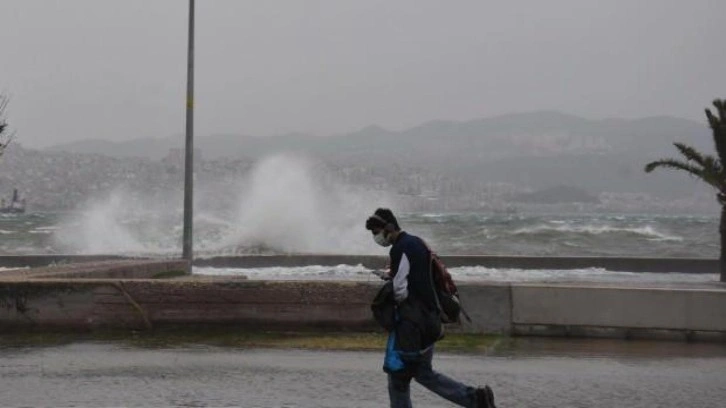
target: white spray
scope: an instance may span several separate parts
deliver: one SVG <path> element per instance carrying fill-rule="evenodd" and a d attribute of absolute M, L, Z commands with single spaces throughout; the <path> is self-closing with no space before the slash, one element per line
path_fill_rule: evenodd
<path fill-rule="evenodd" d="M 288 154 L 281 154 L 262 160 L 253 170 L 248 181 L 241 190 L 239 206 L 233 218 L 231 231 L 224 241 L 224 246 L 261 246 L 284 252 L 345 253 L 374 253 L 377 249 L 363 227 L 365 220 L 377 206 L 390 205 L 390 200 L 382 193 L 374 193 L 356 190 L 338 183 L 331 175 L 323 174 L 321 168 L 316 168 L 313 162 L 305 158 Z"/>
<path fill-rule="evenodd" d="M 138 253 L 144 251 L 144 247 L 134 235 L 131 229 L 125 225 L 123 216 L 127 210 L 123 192 L 119 190 L 100 200 L 95 200 L 86 204 L 84 209 L 79 213 L 62 222 L 55 234 L 55 238 L 61 247 L 75 252 L 89 254 L 99 254 Z"/>
<path fill-rule="evenodd" d="M 221 254 L 240 254 L 263 251 L 278 253 L 332 253 L 355 254 L 380 252 L 363 226 L 366 218 L 379 206 L 391 206 L 392 202 L 384 193 L 359 190 L 343 185 L 308 158 L 288 154 L 282 154 L 262 159 L 244 179 L 195 188 L 194 249 L 197 256 Z M 107 196 L 89 201 L 80 212 L 61 223 L 55 237 L 58 246 L 64 251 L 89 254 L 178 255 L 181 251 L 181 191 L 173 191 L 146 196 L 118 188 Z"/>

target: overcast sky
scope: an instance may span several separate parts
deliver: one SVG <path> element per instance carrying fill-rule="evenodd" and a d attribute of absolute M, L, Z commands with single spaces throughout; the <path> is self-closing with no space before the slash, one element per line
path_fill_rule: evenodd
<path fill-rule="evenodd" d="M 726 97 L 726 3 L 722 0 L 584 0 L 478 1 L 378 0 L 345 1 L 197 0 L 196 134 L 239 133 L 263 136 L 296 131 L 325 135 L 348 132 L 373 124 L 397 130 L 435 119 L 465 120 L 513 112 L 554 109 L 591 118 L 669 115 L 704 121 L 703 109 L 716 97 Z M 1 0 L 0 5 L 0 90 L 11 98 L 6 114 L 19 142 L 26 147 L 41 147 L 81 139 L 123 140 L 184 134 L 187 0 Z"/>

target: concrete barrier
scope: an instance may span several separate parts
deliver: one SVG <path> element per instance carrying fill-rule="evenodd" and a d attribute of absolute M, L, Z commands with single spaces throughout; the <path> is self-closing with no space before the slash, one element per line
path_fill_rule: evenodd
<path fill-rule="evenodd" d="M 521 256 L 446 256 L 442 258 L 448 267 L 475 266 L 482 266 L 492 268 L 532 269 L 561 270 L 571 269 L 600 268 L 612 271 L 639 272 L 653 272 L 668 273 L 672 272 L 685 273 L 719 273 L 719 259 L 675 258 L 641 258 L 619 257 L 543 257 Z"/>
<path fill-rule="evenodd" d="M 491 268 L 530 269 L 542 269 L 557 270 L 591 268 L 602 268 L 613 271 L 648 272 L 719 273 L 719 261 L 715 259 L 681 258 L 639 258 L 617 257 L 541 257 L 521 256 L 445 255 L 441 257 L 447 267 L 479 266 Z M 270 255 L 199 258 L 194 260 L 194 266 L 201 266 L 235 268 L 252 268 L 278 266 L 285 266 L 289 267 L 311 265 L 329 266 L 343 264 L 355 265 L 360 264 L 369 268 L 383 268 L 388 258 L 384 256 L 362 255 Z"/>
<path fill-rule="evenodd" d="M 249 268 L 272 267 L 292 267 L 313 265 L 332 266 L 344 264 L 347 265 L 356 265 L 360 264 L 368 268 L 375 269 L 379 269 L 384 267 L 387 261 L 387 257 L 371 255 L 352 255 L 297 254 L 293 255 L 260 255 L 238 256 L 225 256 L 194 259 L 193 266 L 201 266 L 221 268 Z"/>
<path fill-rule="evenodd" d="M 379 330 L 371 315 L 370 304 L 380 284 L 361 282 L 286 282 L 231 280 L 104 280 L 73 279 L 75 280 L 0 281 L 0 328 L 7 330 L 15 328 L 71 328 L 77 330 L 92 330 L 98 328 L 130 328 L 139 329 L 186 325 L 229 325 L 275 330 L 308 330 L 312 329 L 366 331 Z M 507 285 L 474 285 L 462 288 L 462 294 L 467 300 L 465 306 L 472 318 L 473 323 L 449 327 L 455 331 L 474 333 L 510 333 L 511 317 L 510 292 Z"/>
<path fill-rule="evenodd" d="M 25 328 L 70 328 L 78 330 L 92 330 L 96 328 L 130 328 L 141 329 L 170 326 L 215 325 L 231 325 L 276 330 L 376 330 L 369 306 L 379 284 L 363 282 L 287 282 L 283 281 L 207 280 L 182 278 L 173 280 L 64 279 L 0 280 L 0 329 Z M 698 340 L 705 333 L 718 334 L 720 340 L 726 339 L 726 289 L 677 289 L 534 285 L 493 284 L 467 284 L 460 287 L 463 305 L 473 320 L 447 329 L 459 332 L 528 335 L 602 337 L 662 337 Z"/>
<path fill-rule="evenodd" d="M 92 288 L 76 282 L 47 282 L 39 281 L 35 282 L 6 280 L 0 282 L 0 331 L 7 332 L 13 329 L 24 328 L 43 329 L 75 329 L 86 328 L 93 324 L 93 315 L 97 311 Z"/>
<path fill-rule="evenodd" d="M 512 285 L 512 333 L 522 335 L 546 335 L 616 337 L 670 337 L 692 339 L 696 336 L 707 336 L 718 333 L 722 339 L 726 333 L 726 284 L 714 282 L 700 287 L 629 287 L 625 285 L 614 286 L 551 284 L 526 284 Z"/>
<path fill-rule="evenodd" d="M 0 280 L 27 280 L 50 279 L 72 279 L 83 278 L 106 279 L 134 279 L 155 278 L 186 275 L 191 275 L 191 269 L 188 261 L 180 260 L 114 260 L 92 261 L 66 264 L 62 264 L 25 269 L 13 269 L 0 272 Z"/>
<path fill-rule="evenodd" d="M 55 255 L 0 255 L 0 267 L 13 268 L 31 267 L 29 268 L 41 267 L 58 264 L 64 264 L 88 262 L 115 260 L 121 260 L 140 259 L 138 258 L 128 257 L 113 255 L 69 255 L 57 254 Z"/>
<path fill-rule="evenodd" d="M 93 261 L 25 269 L 17 269 L 0 272 L 0 328 L 7 330 L 13 328 L 53 328 L 76 329 L 91 328 L 106 320 L 103 303 L 97 301 L 100 292 L 111 291 L 125 300 L 127 305 L 137 312 L 136 321 L 142 318 L 146 327 L 150 327 L 144 311 L 129 294 L 124 285 L 129 279 L 150 278 L 156 279 L 164 277 L 190 275 L 189 261 L 177 260 L 138 261 L 124 260 L 122 261 Z M 111 313 L 112 320 L 118 318 L 122 323 L 130 320 L 121 313 Z"/>
<path fill-rule="evenodd" d="M 236 278 L 184 276 L 190 272 L 188 262 L 175 260 L 125 260 L 89 262 L 0 272 L 0 331 L 15 328 L 70 328 L 80 330 L 92 330 L 96 328 L 150 328 L 167 326 L 218 325 L 248 326 L 258 329 L 301 330 L 310 329 L 335 330 L 377 330 L 370 312 L 370 302 L 380 286 L 380 282 L 330 282 L 252 281 Z M 568 284 L 479 282 L 460 284 L 462 304 L 473 320 L 448 329 L 470 333 L 497 333 L 519 335 L 674 338 L 691 340 L 710 339 L 726 341 L 726 283 L 572 283 Z M 309 257 L 308 262 L 320 264 L 319 259 Z M 286 258 L 290 262 L 300 262 L 294 258 Z M 338 258 L 326 258 L 337 264 Z M 177 279 L 157 279 L 172 276 Z"/>
<path fill-rule="evenodd" d="M 0 328 L 5 330 L 23 328 L 62 328 L 80 330 L 91 330 L 97 328 L 124 328 L 147 329 L 166 326 L 223 325 L 247 326 L 262 329 L 301 330 L 315 328 L 338 330 L 373 330 L 376 326 L 371 316 L 369 303 L 378 287 L 366 283 L 256 282 L 252 281 L 142 280 L 93 280 L 78 279 L 71 281 L 0 281 Z"/>
<path fill-rule="evenodd" d="M 460 297 L 462 306 L 471 318 L 471 323 L 463 318 L 461 325 L 450 325 L 449 330 L 468 333 L 488 333 L 511 334 L 511 313 L 512 309 L 511 286 L 506 283 L 489 283 L 487 284 L 475 284 L 459 285 Z"/>
<path fill-rule="evenodd" d="M 441 257 L 449 267 L 478 266 L 493 268 L 536 269 L 561 269 L 602 268 L 613 271 L 644 272 L 719 273 L 719 259 L 689 258 L 643 258 L 621 257 L 550 257 L 473 255 L 469 256 L 445 255 Z M 330 266 L 342 264 L 356 265 L 361 264 L 369 268 L 383 268 L 388 257 L 375 255 L 337 255 L 315 254 L 294 254 L 292 255 L 259 255 L 198 258 L 193 261 L 195 266 L 238 268 L 251 268 L 277 266 L 294 266 L 317 265 Z M 0 256 L 0 267 L 36 267 L 62 263 L 73 263 L 108 260 L 136 260 L 140 259 L 109 255 L 28 255 L 26 256 Z"/>

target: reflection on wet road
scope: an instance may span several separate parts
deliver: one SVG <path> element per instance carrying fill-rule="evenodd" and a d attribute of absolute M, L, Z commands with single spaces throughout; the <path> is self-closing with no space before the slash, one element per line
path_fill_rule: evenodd
<path fill-rule="evenodd" d="M 76 343 L 70 345 L 47 347 L 17 347 L 0 349 L 0 406 L 72 406 L 81 407 L 154 406 L 215 407 L 219 406 L 260 407 L 387 407 L 386 379 L 381 370 L 381 353 L 289 350 L 251 350 L 202 346 L 156 349 L 132 348 L 110 343 Z M 516 347 L 484 355 L 439 353 L 434 360 L 435 368 L 465 382 L 476 384 L 488 383 L 494 388 L 499 407 L 510 407 L 721 407 L 726 396 L 726 345 L 586 340 L 521 340 Z M 453 406 L 416 385 L 412 389 L 415 407 L 446 407 Z"/>

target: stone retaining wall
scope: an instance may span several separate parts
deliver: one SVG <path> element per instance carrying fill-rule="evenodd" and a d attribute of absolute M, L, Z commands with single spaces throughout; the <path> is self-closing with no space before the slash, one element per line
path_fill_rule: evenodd
<path fill-rule="evenodd" d="M 445 255 L 441 257 L 449 267 L 480 266 L 495 268 L 534 269 L 575 269 L 595 267 L 613 271 L 648 272 L 719 273 L 719 259 L 687 258 L 640 258 L 618 257 L 543 257 L 521 256 L 492 256 L 482 255 L 460 256 Z M 194 260 L 194 265 L 199 266 L 242 268 L 277 266 L 290 266 L 320 265 L 329 266 L 343 264 L 355 265 L 361 264 L 369 268 L 382 268 L 386 261 L 386 257 L 373 255 L 313 255 L 279 255 L 239 256 L 200 258 Z M 72 263 L 109 260 L 135 260 L 131 258 L 107 255 L 30 255 L 28 256 L 0 256 L 0 267 L 35 267 L 44 266 L 54 263 Z"/>
<path fill-rule="evenodd" d="M 128 257 L 109 255 L 64 255 L 61 254 L 57 255 L 0 255 L 0 267 L 13 268 L 31 267 L 31 268 L 47 266 L 57 264 L 63 264 L 89 262 L 113 260 L 123 260 L 136 259 Z"/>
<path fill-rule="evenodd" d="M 184 275 L 191 275 L 191 269 L 188 261 L 178 260 L 135 260 L 126 259 L 122 260 L 108 260 L 71 263 L 65 263 L 54 265 L 29 268 L 23 268 L 0 271 L 0 280 L 72 279 L 83 278 L 108 279 L 135 279 L 154 278 Z"/>
<path fill-rule="evenodd" d="M 378 330 L 370 315 L 369 305 L 379 286 L 380 282 L 325 282 L 255 281 L 233 278 L 183 276 L 190 271 L 186 261 L 123 261 L 93 262 L 0 272 L 0 331 L 18 328 L 92 330 L 98 328 L 120 328 L 147 329 L 166 326 L 231 325 L 263 329 L 296 330 Z M 706 339 L 726 340 L 726 284 L 718 282 L 691 284 L 632 283 L 628 284 L 576 284 L 479 282 L 460 285 L 462 301 L 473 321 L 448 329 L 472 333 L 497 333 L 519 335 L 589 336 L 602 337 L 642 337 L 697 340 Z M 181 277 L 166 279 L 170 272 Z"/>
<path fill-rule="evenodd" d="M 25 328 L 68 328 L 78 330 L 91 330 L 97 328 L 121 328 L 144 329 L 167 326 L 226 325 L 246 326 L 262 329 L 300 330 L 318 328 L 341 330 L 375 330 L 375 324 L 371 319 L 369 303 L 378 288 L 365 283 L 260 282 L 239 280 L 235 281 L 163 280 L 127 280 L 78 279 L 71 281 L 46 280 L 32 281 L 0 281 L 0 329 Z"/>
<path fill-rule="evenodd" d="M 78 330 L 90 330 L 98 328 L 122 328 L 145 329 L 169 326 L 228 325 L 275 330 L 307 330 L 311 329 L 363 331 L 378 330 L 370 315 L 369 304 L 379 284 L 360 282 L 300 282 L 184 279 L 174 280 L 55 279 L 30 281 L 0 280 L 0 329 L 23 328 L 70 328 Z M 472 333 L 495 333 L 521 335 L 608 337 L 662 337 L 693 340 L 710 339 L 726 340 L 726 288 L 698 289 L 611 288 L 578 286 L 526 285 L 493 283 L 461 285 L 462 301 L 473 321 L 459 326 L 449 326 L 449 330 Z"/>
<path fill-rule="evenodd" d="M 480 266 L 492 268 L 539 269 L 560 270 L 565 269 L 602 268 L 612 271 L 645 272 L 719 273 L 719 261 L 715 259 L 681 258 L 639 258 L 617 257 L 537 257 L 527 256 L 445 255 L 441 257 L 447 267 Z M 317 265 L 331 266 L 342 264 L 354 265 L 361 264 L 366 267 L 376 269 L 385 266 L 387 256 L 359 255 L 260 255 L 258 256 L 237 256 L 194 259 L 194 265 L 199 266 L 238 268 L 251 268 L 277 266 L 294 266 Z"/>
<path fill-rule="evenodd" d="M 148 282 L 165 282 L 158 278 L 173 276 L 187 276 L 191 273 L 189 262 L 180 260 L 172 260 L 140 261 L 124 260 L 122 261 L 95 261 L 56 265 L 36 268 L 8 270 L 0 272 L 0 328 L 46 328 L 87 329 L 106 324 L 124 327 L 141 319 L 146 327 L 150 327 L 145 310 L 130 295 L 125 286 L 137 279 L 149 279 Z M 123 311 L 108 307 L 103 300 L 103 295 L 109 293 L 124 300 L 127 308 L 135 312 L 135 318 L 129 318 Z"/>

